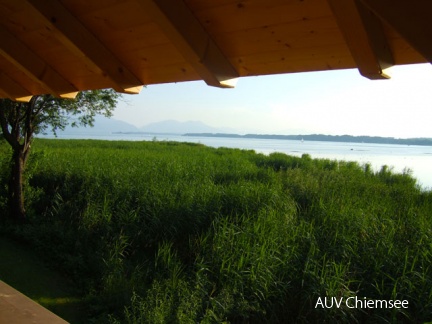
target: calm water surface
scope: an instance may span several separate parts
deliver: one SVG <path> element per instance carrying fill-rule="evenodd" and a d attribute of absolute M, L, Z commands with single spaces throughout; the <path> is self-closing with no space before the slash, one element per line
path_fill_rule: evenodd
<path fill-rule="evenodd" d="M 375 170 L 379 170 L 383 165 L 391 166 L 395 172 L 402 172 L 406 169 L 410 169 L 420 185 L 425 189 L 432 189 L 432 146 L 398 145 L 355 143 L 323 142 L 313 141 L 305 141 L 266 139 L 229 138 L 207 137 L 193 137 L 177 135 L 163 134 L 106 134 L 96 135 L 92 134 L 74 135 L 61 134 L 57 138 L 87 138 L 109 140 L 125 140 L 140 141 L 145 140 L 150 141 L 155 139 L 159 141 L 167 140 L 172 141 L 200 143 L 213 147 L 222 147 L 246 149 L 250 149 L 260 153 L 269 154 L 275 152 L 280 152 L 292 155 L 299 156 L 303 154 L 309 154 L 314 158 L 321 158 L 351 161 L 355 161 L 361 164 L 366 163 L 370 163 Z"/>

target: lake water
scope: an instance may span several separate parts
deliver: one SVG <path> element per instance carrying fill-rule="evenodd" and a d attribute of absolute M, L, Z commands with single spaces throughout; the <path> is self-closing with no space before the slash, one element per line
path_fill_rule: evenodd
<path fill-rule="evenodd" d="M 296 156 L 307 154 L 314 158 L 321 158 L 351 161 L 355 161 L 361 164 L 370 163 L 375 170 L 379 170 L 384 165 L 392 167 L 395 172 L 402 172 L 407 168 L 411 170 L 413 175 L 424 189 L 432 189 L 432 146 L 398 145 L 359 143 L 304 141 L 268 139 L 233 138 L 207 137 L 194 137 L 171 134 L 102 134 L 98 135 L 90 134 L 75 135 L 60 134 L 57 138 L 85 138 L 109 140 L 113 140 L 150 141 L 155 139 L 159 141 L 174 141 L 199 143 L 213 147 L 222 147 L 246 149 L 254 150 L 260 153 L 269 154 L 273 152 L 280 152 Z"/>

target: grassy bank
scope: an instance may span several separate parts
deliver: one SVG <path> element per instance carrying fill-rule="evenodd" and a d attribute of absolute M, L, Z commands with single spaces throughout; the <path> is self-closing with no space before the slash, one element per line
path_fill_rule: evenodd
<path fill-rule="evenodd" d="M 222 323 L 280 323 L 288 321 L 307 322 L 425 322 L 432 319 L 432 193 L 420 190 L 409 174 L 393 174 L 387 167 L 376 173 L 367 165 L 327 160 L 315 160 L 306 155 L 300 158 L 277 153 L 266 156 L 255 152 L 167 142 L 125 142 L 44 140 L 38 139 L 33 146 L 33 156 L 29 167 L 27 193 L 31 223 L 18 228 L 6 223 L 2 225 L 4 232 L 31 245 L 46 261 L 73 281 L 88 305 L 88 315 L 96 321 L 136 323 Z M 328 309 L 316 308 L 317 299 L 327 297 L 354 297 L 384 300 L 408 300 L 409 308 L 375 309 L 349 308 L 345 305 Z M 6 159 L 2 159 L 0 203 L 4 205 Z"/>

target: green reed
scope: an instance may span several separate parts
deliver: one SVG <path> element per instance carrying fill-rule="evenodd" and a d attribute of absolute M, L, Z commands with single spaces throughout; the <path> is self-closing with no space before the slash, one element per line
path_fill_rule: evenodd
<path fill-rule="evenodd" d="M 197 144 L 166 142 L 117 142 L 81 140 L 38 140 L 34 144 L 35 159 L 28 175 L 28 190 L 35 193 L 27 203 L 32 222 L 14 233 L 35 246 L 46 259 L 74 279 L 91 306 L 89 311 L 93 320 L 135 323 L 213 323 L 232 322 L 239 323 L 318 322 L 336 320 L 343 322 L 425 322 L 432 319 L 432 194 L 420 189 L 409 173 L 394 174 L 387 166 L 374 173 L 368 165 L 330 160 L 316 160 L 307 155 L 296 157 L 274 152 L 268 156 L 250 151 L 222 148 L 216 149 Z M 327 309 L 315 308 L 318 297 L 356 297 L 376 299 L 409 299 L 409 309 L 350 309 L 346 307 Z"/>

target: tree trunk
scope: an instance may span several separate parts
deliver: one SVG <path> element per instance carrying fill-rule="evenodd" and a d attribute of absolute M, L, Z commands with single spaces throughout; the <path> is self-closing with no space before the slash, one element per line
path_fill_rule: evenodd
<path fill-rule="evenodd" d="M 22 148 L 13 148 L 13 153 L 11 171 L 11 176 L 9 184 L 9 201 L 11 210 L 11 214 L 12 218 L 23 223 L 26 219 L 26 213 L 24 204 L 23 183 L 23 175 L 26 159 L 26 154 L 22 152 Z"/>
<path fill-rule="evenodd" d="M 0 100 L 0 121 L 1 133 L 12 148 L 11 171 L 8 186 L 8 203 L 11 218 L 21 222 L 26 222 L 26 214 L 24 201 L 23 184 L 23 175 L 27 159 L 30 152 L 30 145 L 32 140 L 34 129 L 33 123 L 38 111 L 34 112 L 35 106 L 39 96 L 33 96 L 29 103 L 15 103 L 11 101 L 3 99 Z"/>

